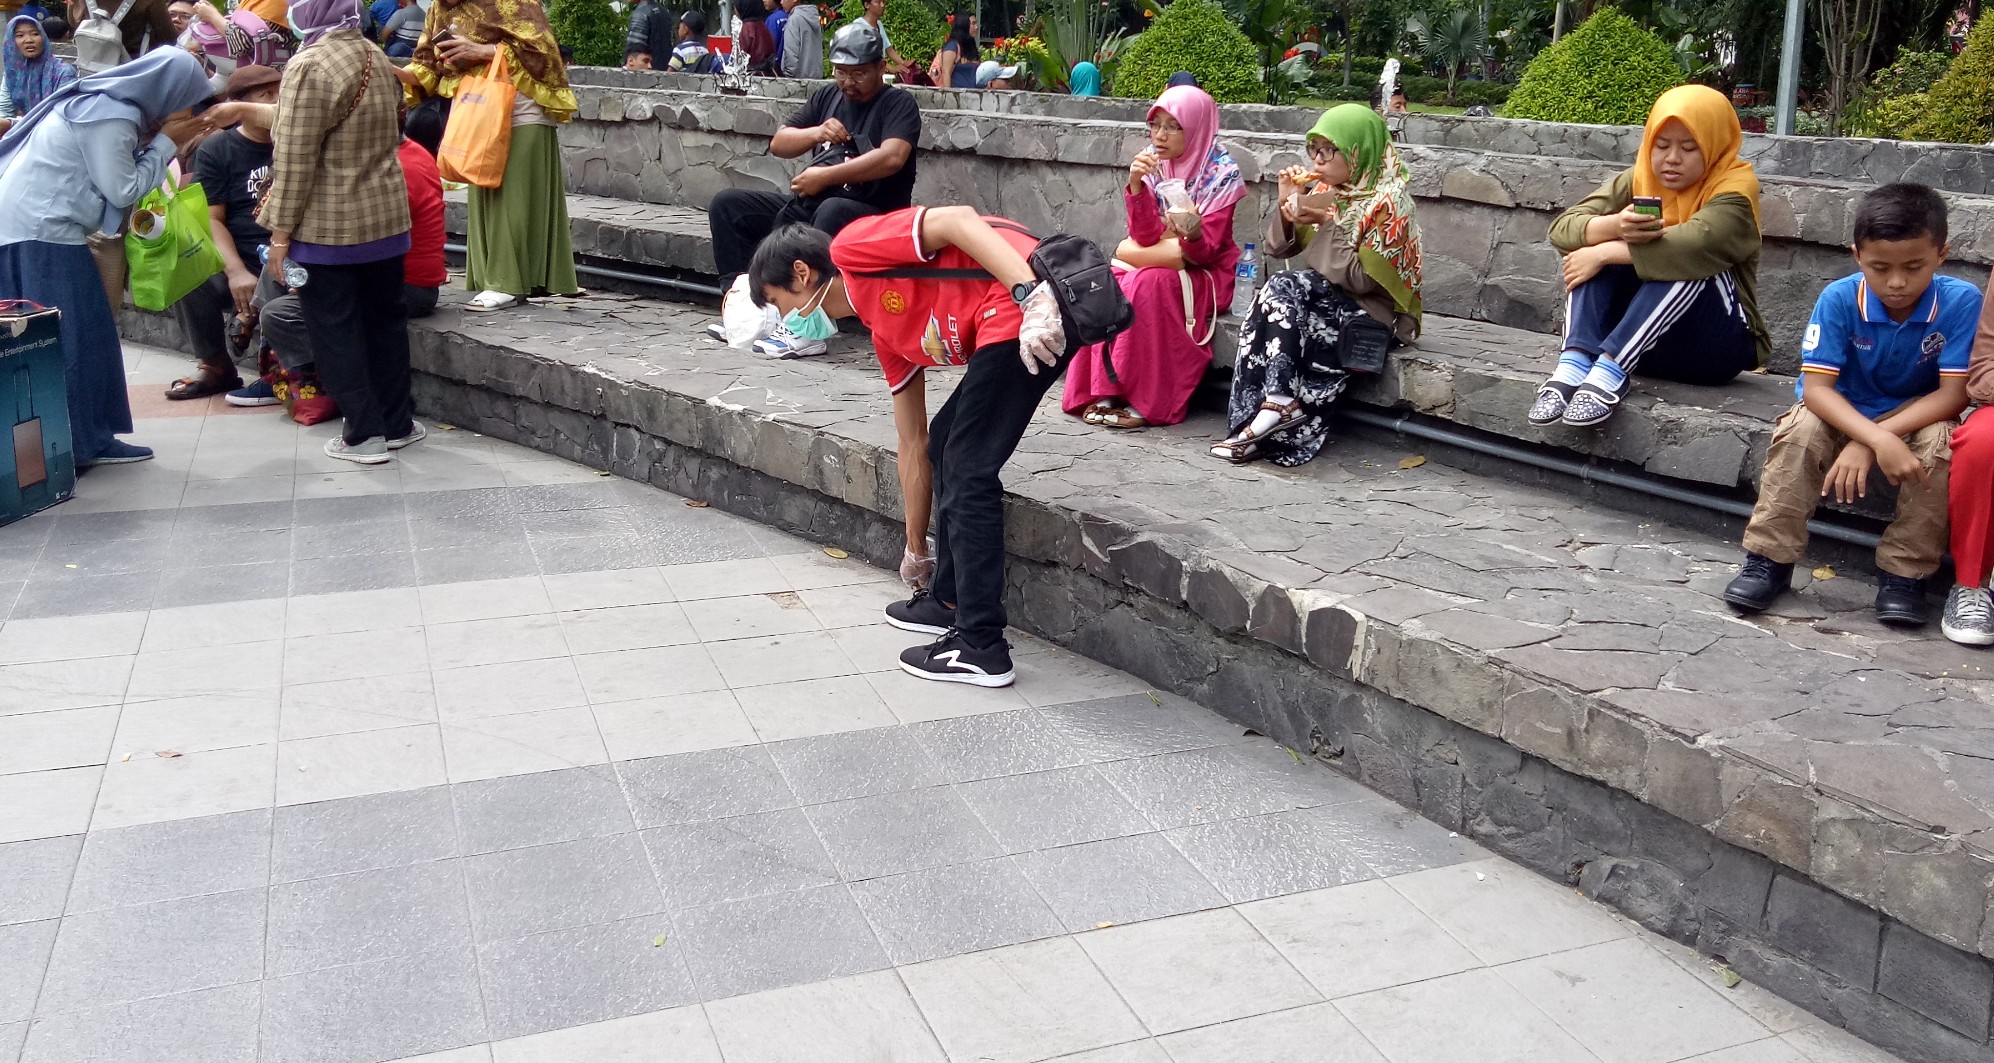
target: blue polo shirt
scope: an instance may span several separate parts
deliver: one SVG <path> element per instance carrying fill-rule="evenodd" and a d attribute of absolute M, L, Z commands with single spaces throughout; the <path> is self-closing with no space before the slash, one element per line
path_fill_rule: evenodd
<path fill-rule="evenodd" d="M 1819 296 L 1802 344 L 1802 380 L 1796 380 L 1796 396 L 1802 396 L 1805 373 L 1834 375 L 1836 388 L 1865 418 L 1877 419 L 1903 403 L 1936 391 L 1943 376 L 1966 376 L 1971 347 L 1982 304 L 1982 292 L 1968 281 L 1937 275 L 1904 323 L 1895 322 L 1858 273 L 1830 283 Z"/>

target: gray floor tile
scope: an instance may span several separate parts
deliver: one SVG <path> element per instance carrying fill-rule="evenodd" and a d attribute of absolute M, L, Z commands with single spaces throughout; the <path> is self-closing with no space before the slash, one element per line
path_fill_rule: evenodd
<path fill-rule="evenodd" d="M 1244 904 L 1238 909 L 1329 1000 L 1455 973 L 1482 965 L 1475 955 L 1381 879 Z"/>
<path fill-rule="evenodd" d="M 806 810 L 844 878 L 851 880 L 873 878 L 927 868 L 984 859 L 1000 855 L 1000 847 L 959 795 L 944 786 L 814 806 Z"/>
<path fill-rule="evenodd" d="M 1061 922 L 1007 857 L 991 860 L 933 868 L 852 884 L 852 892 L 890 958 L 897 964 L 915 963 L 1062 934 Z"/>
<path fill-rule="evenodd" d="M 705 529 L 693 534 L 677 531 L 639 532 L 640 537 L 647 545 L 651 562 L 660 566 L 679 565 L 759 557 L 764 555 L 764 548 L 751 537 L 742 535 L 732 529 Z"/>
<path fill-rule="evenodd" d="M 689 907 L 826 885 L 839 881 L 837 872 L 805 814 L 797 808 L 693 824 L 669 825 L 645 830 L 642 835 L 672 907 Z"/>
<path fill-rule="evenodd" d="M 1015 853 L 1150 832 L 1153 828 L 1149 820 L 1118 793 L 1093 767 L 1084 765 L 961 783 L 955 788 L 1009 853 Z"/>
<path fill-rule="evenodd" d="M 702 999 L 710 1000 L 886 968 L 891 965 L 867 921 L 843 884 L 682 910 L 674 915 L 675 933 Z"/>
<path fill-rule="evenodd" d="M 69 896 L 68 911 L 84 912 L 265 886 L 268 882 L 272 816 L 268 809 L 243 812 L 96 831 L 88 835 Z"/>
<path fill-rule="evenodd" d="M 262 989 L 261 982 L 247 983 L 154 998 L 101 1008 L 41 1015 L 33 1025 L 25 1058 L 42 1063 L 256 1063 L 258 1051 L 258 1018 Z M 10 1058 L 0 1050 L 0 1059 Z"/>
<path fill-rule="evenodd" d="M 265 911 L 264 889 L 252 889 L 69 916 L 62 923 L 38 1007 L 44 1011 L 72 1010 L 239 983 L 261 977 Z"/>
<path fill-rule="evenodd" d="M 479 996 L 478 972 L 472 951 L 465 947 L 306 973 L 265 982 L 261 1030 L 261 1063 L 376 1063 L 486 1042 L 489 1038 Z"/>
<path fill-rule="evenodd" d="M 1160 834 L 1146 834 L 1021 854 L 1014 861 L 1056 911 L 1069 932 L 1091 930 L 1104 923 L 1124 924 L 1224 906 L 1227 899 Z"/>
<path fill-rule="evenodd" d="M 946 1058 L 900 979 L 891 971 L 882 971 L 713 1002 L 705 1007 L 717 1041 L 728 1063 L 943 1063 Z"/>
<path fill-rule="evenodd" d="M 404 503 L 411 520 L 447 518 L 477 518 L 490 517 L 503 520 L 516 519 L 519 510 L 512 498 L 510 488 L 497 487 L 409 494 L 404 496 Z"/>
<path fill-rule="evenodd" d="M 293 523 L 296 528 L 313 528 L 376 523 L 404 523 L 409 514 L 400 494 L 373 494 L 317 498 L 299 498 L 292 503 Z"/>
<path fill-rule="evenodd" d="M 508 489 L 510 508 L 520 514 L 555 512 L 569 510 L 618 508 L 624 504 L 617 484 L 605 482 L 580 484 L 555 484 L 513 487 Z"/>
<path fill-rule="evenodd" d="M 949 781 L 973 780 L 1047 770 L 1083 763 L 1081 756 L 1068 747 L 1038 710 L 1024 709 L 912 724 L 907 728 L 931 754 Z"/>
<path fill-rule="evenodd" d="M 622 509 L 599 508 L 595 509 L 528 512 L 521 516 L 520 523 L 529 540 L 535 543 L 552 540 L 627 535 L 634 534 L 635 528 Z"/>
<path fill-rule="evenodd" d="M 615 774 L 605 767 L 566 769 L 491 779 L 457 785 L 453 788 L 465 853 L 471 854 L 622 833 L 635 829 L 629 807 Z"/>
<path fill-rule="evenodd" d="M 1175 1063 L 1388 1063 L 1331 1004 L 1324 1003 L 1240 1019 L 1169 1035 L 1160 1039 Z"/>
<path fill-rule="evenodd" d="M 1677 1060 L 1761 1040 L 1772 1032 L 1662 954 L 1639 940 L 1625 939 L 1506 965 L 1496 973 L 1603 1060 Z"/>
<path fill-rule="evenodd" d="M 1369 791 L 1319 765 L 1299 763 L 1291 754 L 1269 743 L 1246 746 L 1223 746 L 1126 760 L 1101 765 L 1100 772 L 1160 827 L 1169 828 L 1349 801 L 1372 795 Z"/>
<path fill-rule="evenodd" d="M 412 554 L 401 553 L 342 558 L 325 558 L 293 562 L 290 595 L 297 596 L 412 587 L 417 585 L 415 563 Z"/>
<path fill-rule="evenodd" d="M 489 547 L 451 547 L 417 550 L 414 555 L 415 570 L 422 586 L 524 577 L 539 574 L 540 568 L 530 547 L 523 541 Z"/>
<path fill-rule="evenodd" d="M 903 727 L 882 727 L 772 743 L 767 747 L 802 804 L 815 804 L 938 785 L 946 781 L 928 752 Z"/>
<path fill-rule="evenodd" d="M 1374 878 L 1376 873 L 1343 844 L 1346 834 L 1327 823 L 1313 810 L 1308 809 L 1182 828 L 1167 833 L 1167 837 L 1235 904 Z"/>
<path fill-rule="evenodd" d="M 27 1020 L 35 1010 L 37 994 L 51 959 L 52 946 L 57 936 L 59 920 L 50 919 L 0 926 L 0 1022 Z"/>
<path fill-rule="evenodd" d="M 527 546 L 525 529 L 515 516 L 486 516 L 460 517 L 455 516 L 412 520 L 409 525 L 412 542 L 415 550 L 517 547 Z"/>
<path fill-rule="evenodd" d="M 108 541 L 71 544 L 53 543 L 45 547 L 29 578 L 59 578 L 75 575 L 97 575 L 163 571 L 175 560 L 170 540 L 163 537 L 155 540 Z"/>
<path fill-rule="evenodd" d="M 146 610 L 152 606 L 159 581 L 158 572 L 133 575 L 78 576 L 29 580 L 23 586 L 10 614 L 10 620 Z"/>
<path fill-rule="evenodd" d="M 28 1030 L 28 1022 L 0 1023 L 0 1063 L 19 1063 L 23 1046 Z"/>
<path fill-rule="evenodd" d="M 1066 704 L 1039 710 L 1059 738 L 1086 761 L 1097 762 L 1156 755 L 1220 745 L 1223 739 L 1207 730 L 1191 727 L 1176 710 L 1165 707 L 1149 694 L 1132 694 Z"/>
<path fill-rule="evenodd" d="M 552 932 L 479 947 L 479 959 L 486 1009 L 493 1038 L 509 1038 L 675 1007 L 696 1001 L 697 996 L 679 949 L 669 940 L 670 920 L 661 915 Z"/>
<path fill-rule="evenodd" d="M 1327 830 L 1334 831 L 1342 847 L 1367 863 L 1378 875 L 1387 877 L 1487 858 L 1490 852 L 1466 838 L 1457 835 L 1388 799 L 1371 794 L 1365 800 L 1318 809 L 1313 817 Z"/>
<path fill-rule="evenodd" d="M 1338 1000 L 1337 1008 L 1371 1042 L 1391 1058 L 1440 1063 L 1589 1063 L 1595 1058 L 1492 970 L 1481 969 Z"/>
<path fill-rule="evenodd" d="M 436 786 L 418 790 L 387 793 L 310 804 L 279 807 L 274 811 L 271 880 L 280 883 L 448 858 L 459 854 L 456 822 L 449 786 Z"/>
<path fill-rule="evenodd" d="M 25 583 L 19 580 L 0 580 L 0 616 L 12 616 L 15 604 L 20 597 Z"/>
<path fill-rule="evenodd" d="M 620 763 L 616 766 L 624 782 L 639 826 L 647 827 L 673 823 L 696 822 L 795 807 L 799 802 L 765 747 L 749 746 L 698 751 Z"/>
<path fill-rule="evenodd" d="M 0 894 L 0 925 L 59 917 L 63 911 L 84 839 L 82 835 L 66 836 L 0 844 Z"/>
<path fill-rule="evenodd" d="M 509 850 L 465 858 L 464 870 L 470 896 L 473 927 L 479 942 L 506 940 L 556 929 L 614 921 L 664 911 L 666 906 L 643 847 L 636 835 L 621 835 Z"/>
<path fill-rule="evenodd" d="M 131 511 L 61 514 L 46 522 L 23 522 L 21 534 L 33 541 L 32 533 L 38 526 L 44 535 L 40 542 L 72 543 L 114 540 L 149 539 L 166 536 L 172 531 L 177 520 L 177 513 L 172 510 L 135 510 Z"/>
<path fill-rule="evenodd" d="M 300 526 L 294 529 L 291 538 L 291 558 L 295 560 L 405 553 L 414 549 L 407 523 L 398 519 L 392 522 L 357 524 L 340 523 L 315 526 Z M 345 502 L 386 496 L 356 496 L 352 498 L 305 500 L 316 502 Z"/>
<path fill-rule="evenodd" d="M 165 570 L 161 576 L 151 608 L 158 609 L 285 597 L 289 588 L 290 566 L 285 562 L 258 562 L 245 564 Z"/>
<path fill-rule="evenodd" d="M 464 875 L 456 860 L 423 863 L 279 885 L 270 889 L 266 953 L 267 978 L 469 945 L 472 940 Z"/>
<path fill-rule="evenodd" d="M 1101 930 L 1079 936 L 1080 943 L 1150 1031 L 1163 1034 L 1319 1002 L 1322 997 L 1233 909 L 1221 909 Z M 1426 1063 L 1428 1057 L 1413 1053 L 1402 1058 Z"/>
<path fill-rule="evenodd" d="M 954 1059 L 993 1063 L 1027 1063 L 1140 1039 L 1147 1033 L 1073 938 L 1061 937 L 903 967 L 898 971 L 935 1034 Z"/>
<path fill-rule="evenodd" d="M 276 501 L 185 507 L 179 510 L 179 518 L 175 526 L 176 531 L 197 528 L 225 531 L 231 530 L 246 531 L 293 527 L 293 501 Z"/>

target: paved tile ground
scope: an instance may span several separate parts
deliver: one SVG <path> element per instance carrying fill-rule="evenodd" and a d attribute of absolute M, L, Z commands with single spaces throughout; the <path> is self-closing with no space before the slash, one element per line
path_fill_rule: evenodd
<path fill-rule="evenodd" d="M 75 502 L 0 530 L 0 536 L 0 1063 L 550 1063 L 636 1061 L 1239 1063 L 1491 1060 L 1818 1063 L 1889 1059 L 1748 985 L 1727 990 L 1701 959 L 1204 710 L 1074 655 L 1020 636 L 1020 684 L 1005 692 L 933 687 L 886 669 L 909 638 L 877 621 L 897 588 L 885 574 L 718 511 L 462 432 L 438 431 L 387 469 L 340 469 L 316 452 L 330 428 L 297 429 L 274 412 L 148 405 L 135 440 L 159 448 L 160 461 L 88 474 Z M 185 367 L 179 355 L 137 352 L 132 375 L 142 397 Z"/>

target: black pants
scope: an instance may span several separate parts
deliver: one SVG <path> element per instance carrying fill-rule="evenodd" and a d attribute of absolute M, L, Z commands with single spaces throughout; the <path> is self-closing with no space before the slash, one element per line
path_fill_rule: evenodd
<path fill-rule="evenodd" d="M 315 356 L 308 325 L 297 295 L 289 293 L 266 273 L 260 282 L 256 301 L 263 339 L 274 351 L 281 365 L 287 369 L 300 369 L 313 364 Z M 430 316 L 438 305 L 440 289 L 403 284 L 402 288 L 410 320 Z"/>
<path fill-rule="evenodd" d="M 1008 619 L 1003 605 L 1005 544 L 1001 469 L 1014 452 L 1044 396 L 1072 359 L 1069 351 L 1056 367 L 1042 367 L 1035 376 L 1023 367 L 1017 340 L 977 349 L 960 383 L 931 422 L 928 449 L 938 507 L 934 593 L 943 603 L 956 603 L 956 627 L 970 647 L 984 648 L 1001 639 Z"/>
<path fill-rule="evenodd" d="M 1757 345 L 1729 273 L 1692 281 L 1643 282 L 1630 265 L 1607 265 L 1592 279 L 1568 293 L 1565 349 L 1612 357 L 1629 373 L 1700 385 L 1722 384 L 1757 365 Z"/>
<path fill-rule="evenodd" d="M 309 282 L 297 292 L 322 385 L 336 401 L 344 416 L 344 439 L 355 445 L 373 437 L 400 438 L 412 431 L 411 371 L 408 332 L 408 314 L 402 283 L 403 256 L 357 265 L 309 265 Z"/>
<path fill-rule="evenodd" d="M 174 304 L 174 310 L 190 348 L 202 365 L 216 367 L 225 373 L 232 368 L 232 360 L 227 349 L 225 333 L 225 317 L 235 311 L 235 302 L 225 272 L 214 275 Z"/>
<path fill-rule="evenodd" d="M 717 273 L 723 283 L 731 283 L 734 277 L 744 272 L 756 248 L 777 226 L 801 221 L 833 236 L 856 219 L 881 213 L 879 209 L 861 201 L 838 197 L 818 197 L 808 201 L 768 192 L 728 188 L 715 195 L 708 209 Z"/>

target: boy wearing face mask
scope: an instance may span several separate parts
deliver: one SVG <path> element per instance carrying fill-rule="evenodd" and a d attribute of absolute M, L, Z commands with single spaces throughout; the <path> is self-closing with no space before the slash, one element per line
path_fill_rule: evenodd
<path fill-rule="evenodd" d="M 856 317 L 871 330 L 879 361 L 894 399 L 899 471 L 906 514 L 906 560 L 917 570 L 924 558 L 931 497 L 938 500 L 935 565 L 929 587 L 887 608 L 887 619 L 898 628 L 939 636 L 932 644 L 904 651 L 900 667 L 917 678 L 990 687 L 1009 686 L 1016 678 L 1005 639 L 1002 468 L 1012 455 L 1043 397 L 1072 356 L 1055 298 L 1026 262 L 1038 240 L 1001 219 L 984 219 L 969 207 L 910 208 L 851 222 L 835 238 L 804 224 L 778 228 L 758 248 L 747 270 L 754 301 L 781 310 L 790 333 L 808 340 L 827 339 L 836 329 L 834 318 Z M 967 364 L 967 371 L 931 424 L 926 421 L 925 368 Z"/>

